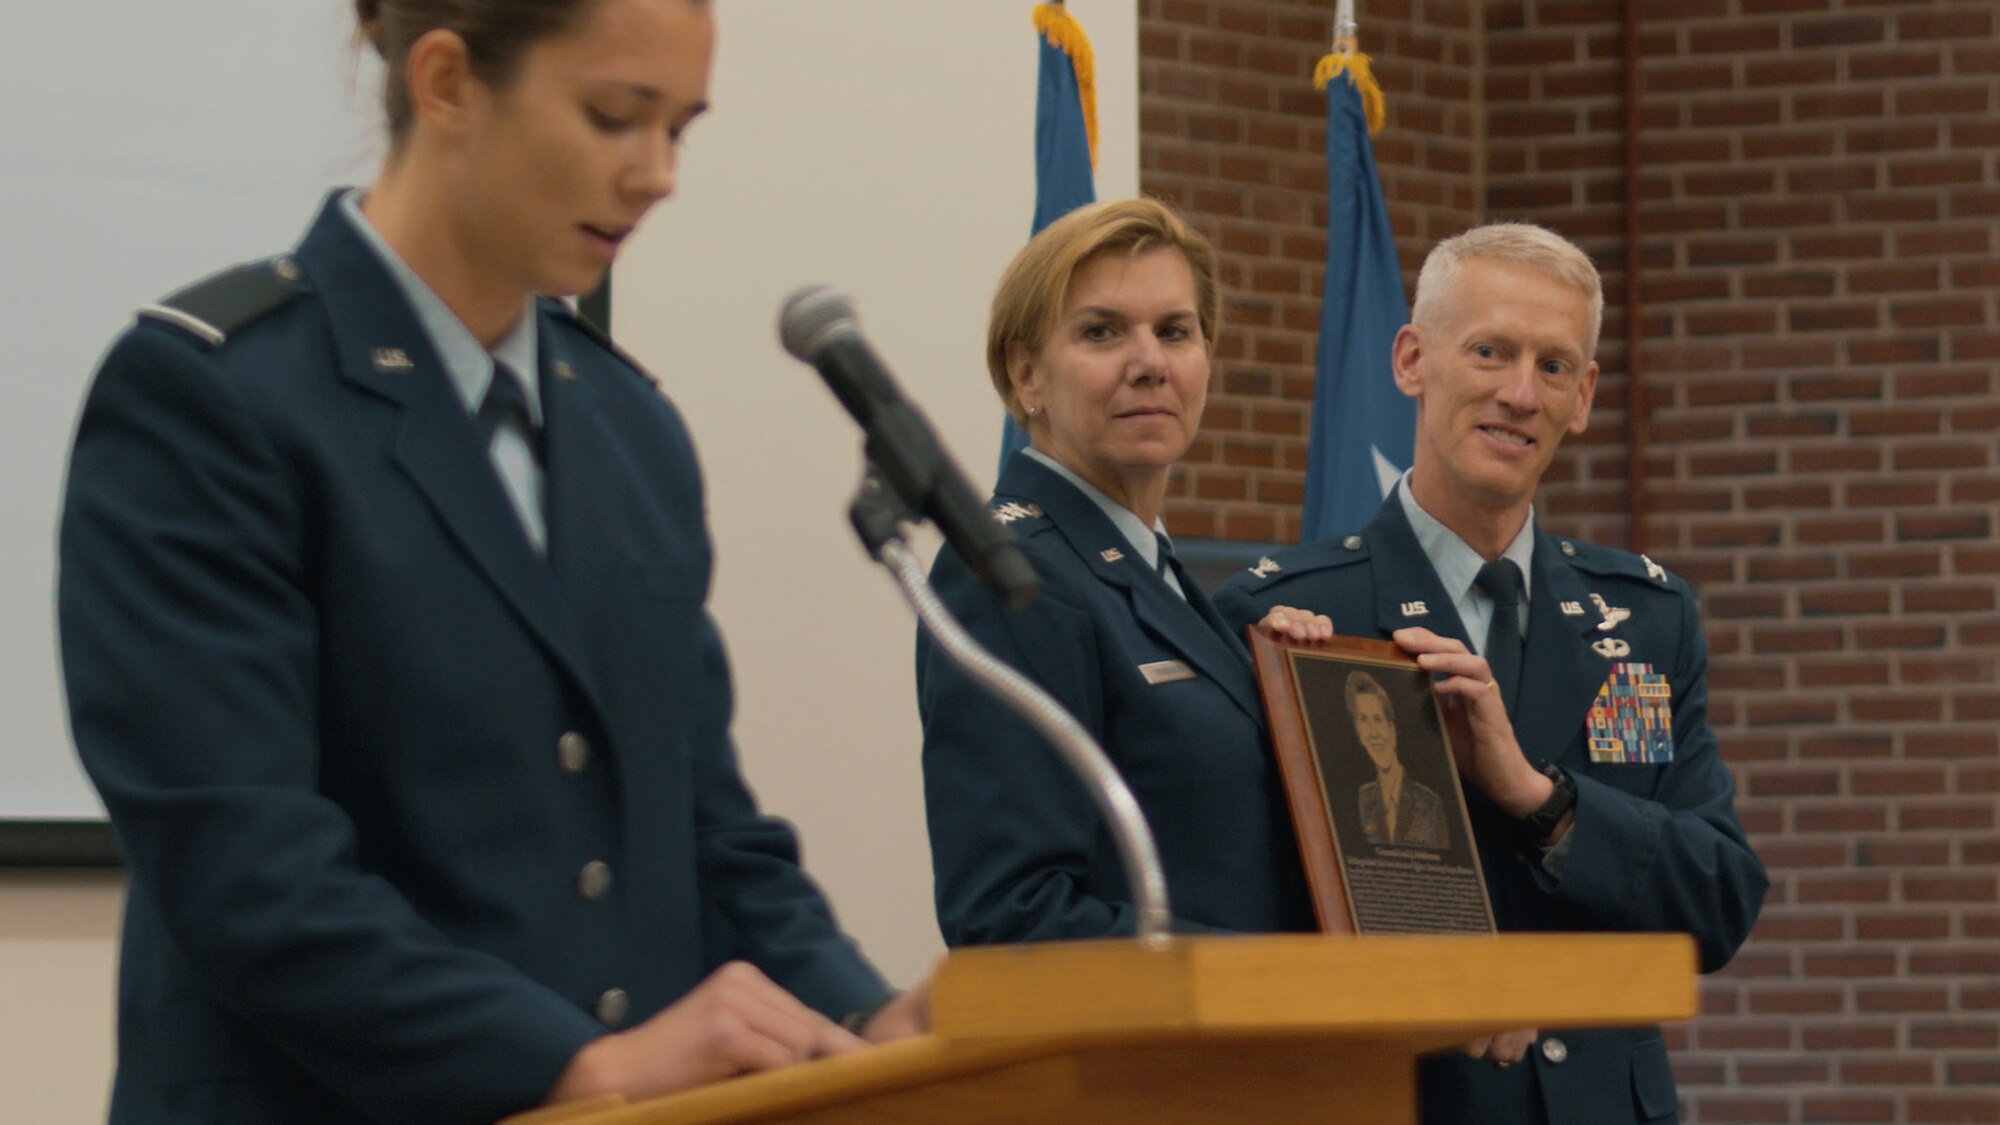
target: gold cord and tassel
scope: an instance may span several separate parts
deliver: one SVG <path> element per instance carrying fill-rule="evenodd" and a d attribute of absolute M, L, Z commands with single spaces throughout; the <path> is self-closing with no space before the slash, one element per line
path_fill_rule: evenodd
<path fill-rule="evenodd" d="M 1323 57 L 1319 62 L 1314 75 L 1314 88 L 1323 92 L 1333 78 L 1344 74 L 1358 92 L 1370 135 L 1378 134 L 1386 120 L 1386 100 L 1380 85 L 1373 74 L 1369 56 L 1359 51 L 1357 43 L 1352 39 L 1336 40 L 1334 52 Z"/>
<path fill-rule="evenodd" d="M 1086 32 L 1059 0 L 1038 4 L 1033 11 L 1034 28 L 1046 38 L 1050 45 L 1063 51 L 1071 61 L 1077 80 L 1093 168 L 1097 163 L 1098 133 L 1094 54 Z"/>

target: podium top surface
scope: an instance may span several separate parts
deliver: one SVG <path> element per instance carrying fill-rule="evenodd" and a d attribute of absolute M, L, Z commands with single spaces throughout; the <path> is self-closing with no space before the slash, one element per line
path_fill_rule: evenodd
<path fill-rule="evenodd" d="M 1641 1025 L 1690 1018 L 1697 1012 L 1696 953 L 1686 935 L 1507 935 L 1375 937 L 1303 935 L 1188 938 L 1151 950 L 1129 940 L 958 949 L 940 965 L 932 987 L 932 1034 L 863 1052 L 751 1076 L 632 1106 L 617 1100 L 552 1108 L 510 1119 L 506 1125 L 714 1125 L 726 1122 L 789 1120 L 840 1105 L 861 1106 L 853 1120 L 903 1120 L 869 1115 L 869 1099 L 919 1087 L 942 1089 L 1028 1061 L 1105 1048 L 1168 1049 L 1258 1041 L 1377 1044 L 1404 1058 L 1505 1029 Z"/>
<path fill-rule="evenodd" d="M 1307 935 L 1179 939 L 1158 951 L 1124 940 L 956 950 L 941 966 L 933 990 L 933 1031 L 948 1039 L 1157 1032 L 1281 1034 L 1399 1034 L 1484 1028 L 1623 1026 L 1690 1018 L 1697 1012 L 1696 954 L 1686 935 L 1501 935 L 1364 937 Z"/>

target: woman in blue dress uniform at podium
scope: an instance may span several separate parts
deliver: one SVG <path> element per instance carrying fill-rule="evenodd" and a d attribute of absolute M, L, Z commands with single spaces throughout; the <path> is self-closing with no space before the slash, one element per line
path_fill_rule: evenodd
<path fill-rule="evenodd" d="M 596 287 L 626 237 L 673 186 L 679 137 L 706 105 L 714 24 L 702 0 L 357 0 L 363 39 L 385 58 L 391 155 L 369 190 L 334 192 L 293 252 L 221 273 L 148 307 L 112 347 L 89 392 L 74 444 L 60 536 L 59 616 L 72 731 L 129 863 L 113 1121 L 484 1122 L 543 1103 L 610 1093 L 644 1096 L 861 1045 L 918 1029 L 922 991 L 894 1000 L 801 870 L 790 830 L 758 812 L 734 762 L 727 667 L 705 600 L 712 564 L 698 469 L 682 420 L 646 375 L 556 299 Z"/>

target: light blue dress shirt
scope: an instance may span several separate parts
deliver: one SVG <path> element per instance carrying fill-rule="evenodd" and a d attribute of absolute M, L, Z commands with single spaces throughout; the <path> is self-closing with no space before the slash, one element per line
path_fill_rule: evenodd
<path fill-rule="evenodd" d="M 1113 523 L 1148 567 L 1162 576 L 1171 590 L 1185 601 L 1186 596 L 1173 569 L 1160 570 L 1157 536 L 1166 536 L 1165 523 L 1157 519 L 1151 529 L 1128 508 L 1110 498 L 1085 479 L 1053 458 L 1029 446 L 1023 452 L 1055 472 L 1074 485 L 1096 504 Z"/>
<path fill-rule="evenodd" d="M 539 429 L 543 421 L 539 393 L 538 337 L 533 301 L 528 301 L 514 326 L 490 352 L 380 235 L 359 208 L 365 192 L 354 188 L 339 200 L 343 213 L 395 279 L 417 317 L 468 412 L 476 415 L 494 376 L 496 361 L 509 367 L 519 376 L 532 424 Z M 536 460 L 529 436 L 515 423 L 497 427 L 488 448 L 490 458 L 529 539 L 536 551 L 546 554 L 545 475 Z"/>
<path fill-rule="evenodd" d="M 1419 544 L 1446 592 L 1452 594 L 1454 606 L 1467 632 L 1474 650 L 1481 656 L 1494 609 L 1493 599 L 1474 584 L 1478 573 L 1487 561 L 1465 541 L 1418 505 L 1410 489 L 1411 471 L 1406 471 L 1397 486 L 1402 508 Z M 1518 564 L 1524 582 L 1519 625 L 1525 638 L 1528 623 L 1529 583 L 1534 547 L 1534 519 L 1532 506 L 1526 520 L 1501 556 Z"/>

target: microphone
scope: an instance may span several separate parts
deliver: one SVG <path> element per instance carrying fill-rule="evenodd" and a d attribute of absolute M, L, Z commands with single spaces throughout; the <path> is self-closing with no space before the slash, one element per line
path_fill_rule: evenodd
<path fill-rule="evenodd" d="M 837 399 L 864 429 L 866 458 L 905 506 L 936 523 L 950 545 L 982 581 L 993 587 L 1012 608 L 1027 604 L 1038 594 L 1039 577 L 1004 527 L 993 517 L 950 457 L 921 413 L 904 398 L 897 384 L 863 336 L 850 299 L 827 286 L 809 286 L 793 292 L 782 305 L 778 323 L 780 340 L 791 355 L 816 368 Z"/>

